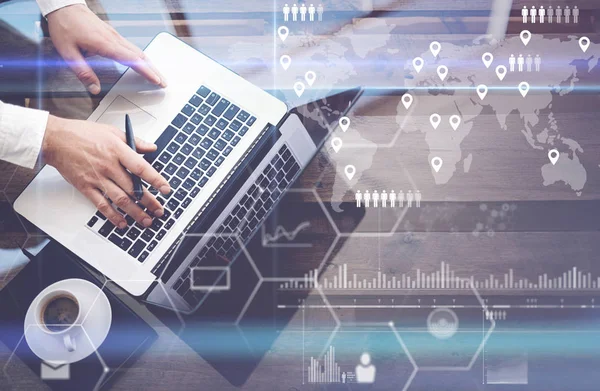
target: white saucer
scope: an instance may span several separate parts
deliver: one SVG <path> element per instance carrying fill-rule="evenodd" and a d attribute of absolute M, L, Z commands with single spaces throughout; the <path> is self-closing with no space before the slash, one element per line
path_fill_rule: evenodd
<path fill-rule="evenodd" d="M 90 282 L 80 279 L 67 279 L 53 284 L 46 288 L 33 300 L 26 314 L 24 325 L 24 336 L 30 348 L 41 360 L 68 363 L 73 363 L 81 360 L 94 353 L 103 342 L 108 334 L 112 320 L 112 312 L 109 300 L 101 289 Z M 69 352 L 65 347 L 61 337 L 52 336 L 45 333 L 38 324 L 34 313 L 40 298 L 44 296 L 46 292 L 55 289 L 62 289 L 72 292 L 80 302 L 80 309 L 83 315 L 81 324 L 75 326 L 83 329 L 78 331 L 74 329 L 75 351 Z"/>

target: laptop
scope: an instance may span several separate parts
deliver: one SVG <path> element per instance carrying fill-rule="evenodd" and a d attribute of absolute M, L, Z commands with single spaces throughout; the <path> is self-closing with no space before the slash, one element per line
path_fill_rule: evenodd
<path fill-rule="evenodd" d="M 103 99 L 88 120 L 115 125 L 124 130 L 124 114 L 129 114 L 137 136 L 158 145 L 157 151 L 144 155 L 145 159 L 170 182 L 172 193 L 166 196 L 154 192 L 165 209 L 165 215 L 155 219 L 152 227 L 144 228 L 120 210 L 130 224 L 126 229 L 118 229 L 52 167 L 46 165 L 13 204 L 17 212 L 129 293 L 150 303 L 189 314 L 196 310 L 208 292 L 228 288 L 227 264 L 206 267 L 208 258 L 232 261 L 273 209 L 281 197 L 316 153 L 332 129 L 317 136 L 309 134 L 296 114 L 289 112 L 285 103 L 168 33 L 159 33 L 145 49 L 146 54 L 170 83 L 166 90 L 151 86 L 129 68 Z M 348 109 L 358 97 L 360 89 L 346 96 Z"/>

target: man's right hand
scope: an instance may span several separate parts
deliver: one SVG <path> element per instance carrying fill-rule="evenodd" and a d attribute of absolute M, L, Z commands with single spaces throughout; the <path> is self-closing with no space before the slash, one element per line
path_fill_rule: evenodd
<path fill-rule="evenodd" d="M 125 134 L 117 128 L 107 125 L 84 121 L 70 120 L 49 116 L 42 147 L 42 155 L 45 162 L 56 168 L 67 181 L 82 193 L 114 224 L 120 228 L 126 227 L 127 223 L 123 216 L 110 205 L 107 198 L 146 228 L 152 224 L 152 217 L 138 206 L 133 199 L 133 184 L 129 172 L 136 174 L 163 194 L 168 194 L 171 190 L 167 181 L 139 154 L 134 152 L 125 142 Z M 163 216 L 163 207 L 148 190 L 144 188 L 144 195 L 140 202 L 154 216 L 159 217 Z M 155 145 L 136 138 L 136 145 L 139 153 L 151 152 L 157 149 Z"/>

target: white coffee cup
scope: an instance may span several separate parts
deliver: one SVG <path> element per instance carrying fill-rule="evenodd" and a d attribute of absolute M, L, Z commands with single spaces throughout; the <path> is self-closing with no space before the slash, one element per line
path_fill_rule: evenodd
<path fill-rule="evenodd" d="M 39 301 L 35 310 L 37 324 L 41 330 L 48 335 L 61 339 L 66 349 L 70 352 L 76 351 L 75 336 L 82 330 L 80 325 L 82 313 L 79 302 L 73 293 L 62 289 L 58 289 L 47 292 Z"/>

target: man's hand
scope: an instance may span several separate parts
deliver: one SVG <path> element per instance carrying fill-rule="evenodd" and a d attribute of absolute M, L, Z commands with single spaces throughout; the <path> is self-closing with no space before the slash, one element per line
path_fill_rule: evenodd
<path fill-rule="evenodd" d="M 91 122 L 71 120 L 50 116 L 42 145 L 42 154 L 44 161 L 57 169 L 65 179 L 81 192 L 114 224 L 120 228 L 126 227 L 127 223 L 123 216 L 110 205 L 107 198 L 146 228 L 152 224 L 152 217 L 138 206 L 132 198 L 134 194 L 133 183 L 127 170 L 137 175 L 163 194 L 168 194 L 170 190 L 169 184 L 151 165 L 125 143 L 125 136 L 123 132 L 111 126 Z M 163 216 L 163 208 L 153 195 L 146 188 L 141 202 L 153 216 L 159 217 Z M 136 145 L 139 152 L 143 153 L 155 151 L 155 145 L 136 138 Z"/>
<path fill-rule="evenodd" d="M 111 26 L 100 19 L 84 5 L 76 4 L 59 9 L 47 15 L 50 36 L 57 50 L 91 94 L 97 94 L 101 91 L 99 79 L 85 59 L 85 55 L 98 55 L 115 60 L 124 65 L 129 66 L 152 83 L 166 88 L 165 80 L 149 61 L 140 49 L 125 39 Z"/>

